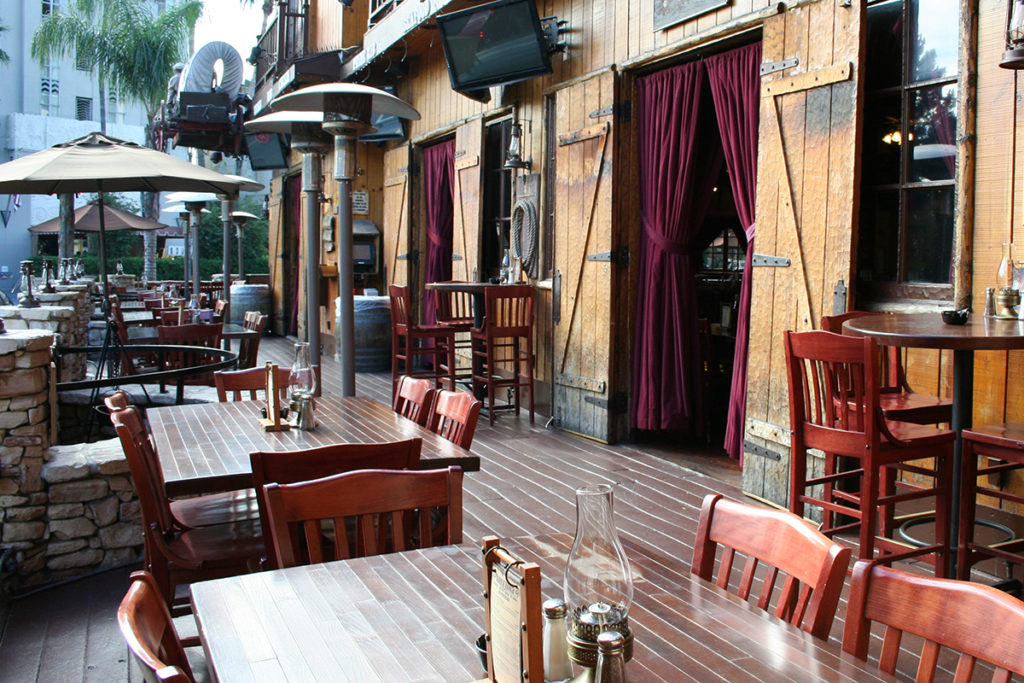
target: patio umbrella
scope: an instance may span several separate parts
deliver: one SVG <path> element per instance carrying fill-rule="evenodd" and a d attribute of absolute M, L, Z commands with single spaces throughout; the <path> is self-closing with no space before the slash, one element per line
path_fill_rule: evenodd
<path fill-rule="evenodd" d="M 103 222 L 105 231 L 129 230 L 144 231 L 157 230 L 170 227 L 164 224 L 109 205 L 103 204 Z M 80 232 L 98 232 L 100 228 L 100 218 L 99 200 L 88 203 L 75 211 L 74 230 Z M 31 233 L 40 234 L 58 233 L 60 228 L 60 218 L 56 217 L 28 228 Z"/>
<path fill-rule="evenodd" d="M 81 138 L 62 143 L 0 165 L 0 194 L 99 193 L 98 205 L 103 206 L 103 193 L 139 191 L 198 191 L 237 196 L 242 181 L 195 165 L 165 153 L 105 135 L 99 132 L 93 132 Z M 100 251 L 100 274 L 104 287 L 104 312 L 109 311 L 106 262 L 104 214 L 101 210 L 99 221 Z"/>

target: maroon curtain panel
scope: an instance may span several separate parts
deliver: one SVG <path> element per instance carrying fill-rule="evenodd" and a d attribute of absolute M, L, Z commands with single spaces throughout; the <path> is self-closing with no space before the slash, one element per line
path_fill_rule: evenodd
<path fill-rule="evenodd" d="M 738 310 L 733 370 L 724 447 L 730 457 L 742 460 L 745 417 L 751 288 L 751 260 L 755 230 L 756 177 L 759 117 L 761 44 L 756 43 L 705 59 L 736 210 L 747 237 L 745 268 L 743 272 Z"/>
<path fill-rule="evenodd" d="M 447 281 L 452 278 L 453 203 L 454 161 L 455 141 L 451 140 L 424 147 L 423 158 L 425 185 L 426 232 L 427 244 L 425 271 L 425 282 Z M 436 323 L 436 292 L 426 289 L 424 297 L 424 324 L 431 325 Z"/>
<path fill-rule="evenodd" d="M 642 229 L 633 374 L 633 391 L 630 417 L 633 428 L 648 430 L 683 430 L 700 426 L 700 351 L 696 322 L 695 260 L 692 251 L 720 167 L 721 149 L 712 131 L 699 131 L 704 73 L 703 64 L 698 61 L 667 69 L 638 79 L 640 183 Z M 705 149 L 710 138 L 714 148 Z"/>
<path fill-rule="evenodd" d="M 298 320 L 300 277 L 299 256 L 301 248 L 302 216 L 302 184 L 300 175 L 296 175 L 288 180 L 289 189 L 288 196 L 290 205 L 292 225 L 292 253 L 295 257 L 292 267 L 292 277 L 289 283 L 292 289 L 291 302 L 291 309 L 287 324 L 287 334 L 296 335 L 298 330 Z"/>

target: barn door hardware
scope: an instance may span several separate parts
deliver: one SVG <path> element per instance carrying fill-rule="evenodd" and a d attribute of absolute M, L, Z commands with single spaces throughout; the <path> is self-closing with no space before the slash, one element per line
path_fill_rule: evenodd
<path fill-rule="evenodd" d="M 764 457 L 776 461 L 781 461 L 781 454 L 759 445 L 748 440 L 744 440 L 743 444 L 744 452 Z"/>
<path fill-rule="evenodd" d="M 754 254 L 751 258 L 751 266 L 757 266 L 780 267 L 789 267 L 791 264 L 791 259 L 787 257 L 783 257 L 768 255 L 764 255 Z"/>
<path fill-rule="evenodd" d="M 591 396 L 584 397 L 585 402 L 596 406 L 609 412 L 623 414 L 627 412 L 628 408 L 627 400 L 625 394 L 620 392 L 615 394 L 610 401 L 607 399 L 603 399 Z"/>
<path fill-rule="evenodd" d="M 589 118 L 599 118 L 605 116 L 614 116 L 619 117 L 622 122 L 631 122 L 631 101 L 628 100 L 618 105 L 609 105 L 589 113 Z"/>
<path fill-rule="evenodd" d="M 458 261 L 463 260 L 463 256 L 460 254 L 454 254 L 453 252 L 452 259 L 454 261 Z"/>
<path fill-rule="evenodd" d="M 560 270 L 556 270 L 552 279 L 552 297 L 553 301 L 552 308 L 552 316 L 553 324 L 558 325 L 560 322 L 560 312 L 561 306 L 562 276 Z"/>
<path fill-rule="evenodd" d="M 760 67 L 760 75 L 762 76 L 795 67 L 799 64 L 799 59 L 796 58 L 782 60 L 762 63 Z"/>
<path fill-rule="evenodd" d="M 832 315 L 838 315 L 847 311 L 847 289 L 843 280 L 839 279 L 833 291 L 833 300 Z"/>
<path fill-rule="evenodd" d="M 396 256 L 396 260 L 404 260 L 409 261 L 413 263 L 418 263 L 418 251 L 413 251 L 404 254 L 400 254 Z"/>
<path fill-rule="evenodd" d="M 617 250 L 586 255 L 586 261 L 607 262 L 611 262 L 621 266 L 628 266 L 629 260 L 629 248 L 625 246 Z"/>

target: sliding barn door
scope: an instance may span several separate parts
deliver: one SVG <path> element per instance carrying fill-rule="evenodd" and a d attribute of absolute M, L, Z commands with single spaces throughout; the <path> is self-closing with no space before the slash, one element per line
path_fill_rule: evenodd
<path fill-rule="evenodd" d="M 788 500 L 789 446 L 789 400 L 783 344 L 783 331 L 817 329 L 822 315 L 833 313 L 837 282 L 850 286 L 858 188 L 859 144 L 857 130 L 861 112 L 858 80 L 862 74 L 860 48 L 864 3 L 845 4 L 839 0 L 822 0 L 775 15 L 764 23 L 757 196 L 753 270 L 743 482 L 745 491 L 784 505 Z"/>
<path fill-rule="evenodd" d="M 555 168 L 547 171 L 555 174 L 554 221 L 554 245 L 555 267 L 553 286 L 553 413 L 561 428 L 607 442 L 614 440 L 612 411 L 621 410 L 623 401 L 614 400 L 612 376 L 612 339 L 615 293 L 615 270 L 618 266 L 613 217 L 613 177 L 615 73 L 608 71 L 555 92 L 554 130 L 548 133 L 556 136 Z"/>
<path fill-rule="evenodd" d="M 415 270 L 417 262 L 414 239 L 410 232 L 410 146 L 406 144 L 388 151 L 384 155 L 383 225 L 383 264 L 385 271 L 385 284 L 409 285 L 415 281 Z"/>
<path fill-rule="evenodd" d="M 479 267 L 480 237 L 482 210 L 482 175 L 483 121 L 478 118 L 461 125 L 456 131 L 454 161 L 453 221 L 452 266 L 452 280 L 477 281 L 483 279 Z"/>

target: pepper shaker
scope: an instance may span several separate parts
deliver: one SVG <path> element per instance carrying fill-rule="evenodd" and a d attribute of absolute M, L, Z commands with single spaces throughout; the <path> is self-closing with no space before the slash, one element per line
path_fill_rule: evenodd
<path fill-rule="evenodd" d="M 984 315 L 990 317 L 995 315 L 995 287 L 987 287 L 986 290 L 985 306 Z"/>
<path fill-rule="evenodd" d="M 626 683 L 625 664 L 623 651 L 625 642 L 622 634 L 614 631 L 604 631 L 597 636 L 598 654 L 594 678 L 594 683 Z"/>

